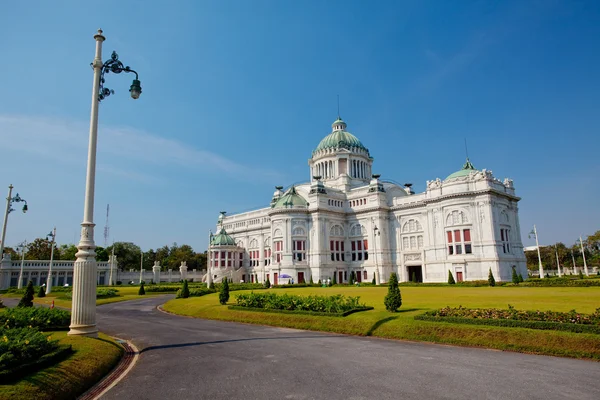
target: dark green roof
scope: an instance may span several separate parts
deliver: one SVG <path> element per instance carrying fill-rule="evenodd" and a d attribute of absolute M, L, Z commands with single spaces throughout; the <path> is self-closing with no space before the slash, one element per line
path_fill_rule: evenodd
<path fill-rule="evenodd" d="M 359 139 L 349 132 L 345 131 L 346 124 L 340 117 L 332 124 L 333 132 L 323 138 L 315 150 L 315 152 L 326 149 L 333 148 L 349 148 L 356 147 L 368 151 L 368 149 L 361 143 Z"/>
<path fill-rule="evenodd" d="M 211 245 L 215 246 L 226 245 L 235 245 L 235 240 L 229 235 L 227 233 L 224 228 L 221 228 L 220 232 L 216 235 L 212 236 L 211 243 Z"/>
<path fill-rule="evenodd" d="M 301 196 L 297 193 L 293 185 L 285 194 L 281 196 L 273 206 L 273 208 L 287 208 L 304 207 L 308 206 L 307 201 Z"/>
<path fill-rule="evenodd" d="M 473 165 L 467 157 L 466 162 L 462 167 L 462 169 L 453 173 L 446 178 L 446 180 L 459 177 L 467 176 L 472 172 L 478 171 Z"/>

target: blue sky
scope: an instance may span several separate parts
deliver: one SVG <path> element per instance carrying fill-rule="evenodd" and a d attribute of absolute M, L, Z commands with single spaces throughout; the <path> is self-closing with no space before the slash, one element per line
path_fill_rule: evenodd
<path fill-rule="evenodd" d="M 464 163 L 464 138 L 468 141 L 470 158 L 476 167 L 491 169 L 498 178 L 513 178 L 520 201 L 520 222 L 525 245 L 533 244 L 526 236 L 535 222 L 542 243 L 567 242 L 600 229 L 599 189 L 600 63 L 600 3 L 592 1 L 305 1 L 107 1 L 92 9 L 88 2 L 68 1 L 8 2 L 0 15 L 0 47 L 3 53 L 0 80 L 0 188 L 3 196 L 10 182 L 29 203 L 31 212 L 10 214 L 6 245 L 45 236 L 56 224 L 59 243 L 77 242 L 82 216 L 92 79 L 93 35 L 98 27 L 105 31 L 104 60 L 115 49 L 123 62 L 139 72 L 144 94 L 135 102 L 127 95 L 132 76 L 109 76 L 106 85 L 117 92 L 101 104 L 95 215 L 97 244 L 102 245 L 106 203 L 111 203 L 111 241 L 132 241 L 147 249 L 177 242 L 202 249 L 221 209 L 233 213 L 267 205 L 275 187 L 308 180 L 307 160 L 337 115 L 336 95 L 349 130 L 362 140 L 375 158 L 374 172 L 398 182 L 413 182 L 416 191 L 424 191 L 426 180 L 446 177 Z"/>

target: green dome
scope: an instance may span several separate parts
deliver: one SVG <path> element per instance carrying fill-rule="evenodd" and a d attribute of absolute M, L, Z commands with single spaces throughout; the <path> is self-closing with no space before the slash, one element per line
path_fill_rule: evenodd
<path fill-rule="evenodd" d="M 446 180 L 459 177 L 463 177 L 467 176 L 472 172 L 478 171 L 469 160 L 468 157 L 465 164 L 464 164 L 462 169 L 453 173 L 446 178 Z"/>
<path fill-rule="evenodd" d="M 326 149 L 333 148 L 347 148 L 356 147 L 368 151 L 368 149 L 362 144 L 358 138 L 345 130 L 346 126 L 345 122 L 339 118 L 332 124 L 333 132 L 321 140 L 321 141 L 315 150 L 315 152 Z"/>
<path fill-rule="evenodd" d="M 301 196 L 297 193 L 293 185 L 290 190 L 278 199 L 276 203 L 273 206 L 273 208 L 290 208 L 303 207 L 307 207 L 308 205 L 307 201 Z"/>
<path fill-rule="evenodd" d="M 224 228 L 221 228 L 220 232 L 216 235 L 212 236 L 210 244 L 214 246 L 218 246 L 225 245 L 234 246 L 235 242 L 233 238 L 229 235 L 227 233 Z"/>

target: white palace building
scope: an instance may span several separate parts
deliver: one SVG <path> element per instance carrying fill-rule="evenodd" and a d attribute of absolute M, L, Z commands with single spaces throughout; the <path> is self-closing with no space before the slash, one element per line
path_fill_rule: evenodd
<path fill-rule="evenodd" d="M 373 157 L 357 137 L 346 131 L 346 123 L 339 118 L 332 125 L 332 132 L 322 139 L 308 160 L 311 181 L 284 189 L 278 185 L 268 207 L 235 215 L 220 214 L 217 234 L 210 239 L 210 277 L 217 282 L 225 275 L 237 281 L 263 282 L 268 278 L 272 284 L 333 279 L 334 274 L 337 282 L 347 282 L 353 271 L 357 281 L 373 281 L 386 282 L 392 272 L 397 272 L 400 281 L 446 282 L 450 270 L 456 281 L 487 279 L 490 268 L 496 280 L 511 280 L 512 269 L 527 277 L 526 262 L 520 232 L 517 203 L 521 199 L 516 196 L 512 179 L 496 179 L 490 170 L 477 170 L 468 159 L 461 169 L 442 179 L 428 180 L 425 193 L 413 193 L 410 183 L 403 186 L 383 180 L 372 174 Z"/>

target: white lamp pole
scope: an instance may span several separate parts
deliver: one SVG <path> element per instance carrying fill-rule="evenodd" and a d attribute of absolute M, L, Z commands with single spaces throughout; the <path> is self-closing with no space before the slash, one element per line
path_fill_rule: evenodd
<path fill-rule="evenodd" d="M 112 286 L 113 284 L 113 279 L 114 261 L 114 241 L 113 244 L 111 254 L 110 263 L 109 268 L 110 266 L 109 277 L 109 286 Z"/>
<path fill-rule="evenodd" d="M 585 253 L 583 245 L 582 237 L 580 235 L 580 244 L 582 252 L 583 259 L 584 265 L 584 272 L 586 276 L 589 276 L 586 260 Z"/>
<path fill-rule="evenodd" d="M 8 215 L 13 211 L 14 211 L 11 206 L 13 202 L 24 202 L 25 204 L 22 209 L 24 214 L 28 209 L 27 202 L 23 199 L 18 194 L 12 198 L 12 192 L 13 186 L 11 183 L 8 188 L 9 188 L 4 217 L 3 224 L 2 233 L 0 243 L 0 289 L 4 289 L 3 282 L 3 277 L 4 275 L 2 269 L 2 260 L 4 257 L 4 253 Z"/>
<path fill-rule="evenodd" d="M 47 236 L 52 236 L 51 247 L 51 254 L 49 268 L 48 276 L 46 282 L 46 292 L 45 290 L 46 295 L 50 294 L 52 289 L 52 277 L 53 257 L 54 249 L 56 234 L 56 227 L 54 227 L 52 232 Z"/>
<path fill-rule="evenodd" d="M 143 278 L 143 253 L 141 250 L 140 265 L 140 275 L 139 279 L 140 281 L 140 285 L 141 285 Z"/>
<path fill-rule="evenodd" d="M 377 258 L 377 236 L 380 236 L 380 232 L 376 225 L 375 224 L 373 230 L 374 236 L 374 241 L 373 239 L 374 245 L 375 266 L 376 267 L 375 271 L 375 275 L 376 285 L 380 285 L 380 278 L 378 265 Z M 372 219 L 373 224 L 374 223 L 374 219 Z"/>
<path fill-rule="evenodd" d="M 539 270 L 540 278 L 545 278 L 544 273 L 543 265 L 541 259 L 540 249 L 539 246 L 537 230 L 535 224 L 532 231 L 530 234 L 533 234 L 535 237 L 539 263 Z"/>
<path fill-rule="evenodd" d="M 562 277 L 562 275 L 560 267 L 559 258 L 556 244 L 555 246 L 555 250 L 557 263 L 558 272 L 558 276 L 561 277 Z"/>
<path fill-rule="evenodd" d="M 74 266 L 71 322 L 69 335 L 83 335 L 97 338 L 96 315 L 96 303 L 97 267 L 94 237 L 94 229 L 95 225 L 93 221 L 95 183 L 98 116 L 99 102 L 115 92 L 103 86 L 105 82 L 104 73 L 120 74 L 122 72 L 134 72 L 136 76 L 129 90 L 132 98 L 137 100 L 141 93 L 141 86 L 136 72 L 125 66 L 118 59 L 118 55 L 113 51 L 111 59 L 103 63 L 102 58 L 102 45 L 105 38 L 101 29 L 93 36 L 96 42 L 95 57 L 92 64 L 94 72 L 93 78 L 90 127 L 83 222 L 81 224 L 81 234 Z"/>
<path fill-rule="evenodd" d="M 573 273 L 574 273 L 578 272 L 576 270 L 576 264 L 574 256 L 573 250 L 571 250 L 572 259 L 573 267 Z"/>
<path fill-rule="evenodd" d="M 20 244 L 19 247 L 21 248 L 22 256 L 21 262 L 20 269 L 19 279 L 17 289 L 22 289 L 23 272 L 24 266 L 24 262 L 25 252 L 27 248 L 27 242 L 26 240 Z"/>
<path fill-rule="evenodd" d="M 207 285 L 207 288 L 210 288 L 212 284 L 212 273 L 211 269 L 212 263 L 211 244 L 212 236 L 212 232 L 209 231 L 208 254 L 207 252 L 207 277 L 206 281 Z"/>

